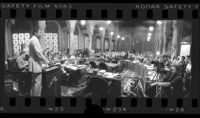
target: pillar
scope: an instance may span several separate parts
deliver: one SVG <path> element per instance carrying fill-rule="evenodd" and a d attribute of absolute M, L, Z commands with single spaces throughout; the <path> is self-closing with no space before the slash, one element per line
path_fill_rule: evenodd
<path fill-rule="evenodd" d="M 183 25 L 182 27 L 182 21 L 180 20 L 173 20 L 173 31 L 172 46 L 172 52 L 171 50 L 172 54 L 172 57 L 177 56 L 181 55 L 180 54 L 180 50 L 182 37 L 182 29 Z"/>
<path fill-rule="evenodd" d="M 102 52 L 104 52 L 104 46 L 105 48 L 104 43 L 105 38 L 104 40 L 105 36 L 105 31 L 103 30 L 102 32 L 101 43 Z"/>
<path fill-rule="evenodd" d="M 120 51 L 121 50 L 120 45 L 120 39 L 118 37 L 117 42 L 117 50 Z"/>
<path fill-rule="evenodd" d="M 166 54 L 170 52 L 169 50 L 170 42 L 171 38 L 170 40 L 171 30 L 172 21 L 168 20 L 169 21 L 164 21 L 164 33 L 163 31 L 164 35 L 163 49 L 163 54 Z"/>
<path fill-rule="evenodd" d="M 155 44 L 156 44 L 154 49 L 155 51 L 155 53 L 160 50 L 158 50 L 159 48 L 159 30 L 160 26 L 158 25 L 157 24 L 154 37 L 155 41 L 154 39 Z"/>
<path fill-rule="evenodd" d="M 116 51 L 119 51 L 119 39 L 116 38 Z"/>
<path fill-rule="evenodd" d="M 75 45 L 77 45 L 76 42 L 76 40 L 74 36 L 75 27 L 76 23 L 76 20 L 71 20 L 69 21 L 70 23 L 70 31 L 69 42 L 70 46 L 69 44 L 69 49 L 70 55 L 74 53 L 74 49 L 75 51 L 77 46 Z"/>
<path fill-rule="evenodd" d="M 117 41 L 115 37 L 114 37 L 113 50 L 116 51 L 117 51 L 116 46 L 116 41 Z"/>
<path fill-rule="evenodd" d="M 42 35 L 40 41 L 42 49 L 46 48 L 45 47 L 45 37 L 46 39 L 45 35 L 46 23 L 46 21 L 40 20 L 39 23 L 39 31 L 41 34 Z"/>
<path fill-rule="evenodd" d="M 92 49 L 92 45 L 93 37 L 94 25 L 89 22 L 90 23 L 90 27 L 89 38 L 89 48 L 88 48 L 90 52 Z"/>
<path fill-rule="evenodd" d="M 164 36 L 163 39 L 163 54 L 166 54 L 167 52 L 167 44 L 166 46 L 167 42 L 167 29 L 168 31 L 166 24 L 167 26 L 167 21 L 166 20 L 162 23 L 164 24 L 163 31 Z"/>
<path fill-rule="evenodd" d="M 117 39 L 118 41 L 116 34 L 114 37 L 114 51 L 118 51 L 117 48 L 117 42 L 118 44 Z"/>
<path fill-rule="evenodd" d="M 67 26 L 66 26 L 62 28 L 62 32 L 61 37 L 62 35 L 61 39 L 62 37 L 62 41 L 60 41 L 60 43 L 61 49 L 65 49 L 69 48 L 69 42 L 68 35 Z"/>
<path fill-rule="evenodd" d="M 13 41 L 11 29 L 11 25 L 12 25 L 10 21 L 8 20 L 6 20 L 5 25 L 6 23 L 5 32 L 5 59 L 6 61 L 7 57 L 11 57 L 14 56 L 13 45 L 13 43 L 12 45 Z"/>
<path fill-rule="evenodd" d="M 164 32 L 163 34 L 164 27 L 164 23 L 162 23 L 160 27 L 159 34 L 159 50 L 160 54 L 163 54 L 163 50 L 164 38 Z"/>

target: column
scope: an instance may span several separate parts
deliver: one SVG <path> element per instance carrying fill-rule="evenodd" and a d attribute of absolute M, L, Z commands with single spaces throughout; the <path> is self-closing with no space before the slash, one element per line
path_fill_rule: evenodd
<path fill-rule="evenodd" d="M 112 48 L 112 46 L 111 48 L 112 44 L 112 38 L 109 39 L 109 43 L 108 48 L 110 52 Z"/>
<path fill-rule="evenodd" d="M 164 27 L 164 23 L 162 23 L 160 27 L 159 36 L 159 50 L 160 54 L 163 54 L 163 49 L 164 35 L 163 31 Z"/>
<path fill-rule="evenodd" d="M 70 31 L 69 42 L 70 46 L 69 44 L 69 49 L 70 55 L 74 53 L 74 51 L 76 48 L 76 43 L 74 35 L 75 26 L 76 22 L 76 20 L 72 20 L 68 21 L 70 22 Z"/>
<path fill-rule="evenodd" d="M 92 49 L 93 36 L 94 26 L 94 25 L 90 23 L 90 27 L 89 38 L 89 48 L 88 48 L 90 52 Z"/>
<path fill-rule="evenodd" d="M 67 26 L 66 26 L 62 28 L 62 32 L 61 37 L 62 35 L 62 40 L 60 41 L 61 49 L 65 49 L 69 48 L 69 40 L 68 35 Z"/>
<path fill-rule="evenodd" d="M 65 23 L 67 24 L 66 28 L 67 34 L 66 39 L 67 37 L 67 47 L 70 51 L 70 24 L 69 20 L 66 20 Z"/>
<path fill-rule="evenodd" d="M 160 26 L 158 25 L 157 24 L 155 32 L 153 33 L 155 33 L 154 37 L 155 41 L 154 39 L 155 47 L 154 49 L 156 54 L 157 51 L 159 51 L 159 30 Z"/>
<path fill-rule="evenodd" d="M 172 46 L 172 52 L 171 50 L 172 54 L 172 57 L 177 56 L 181 55 L 180 54 L 180 50 L 182 37 L 182 29 L 183 25 L 182 27 L 182 21 L 180 20 L 173 20 L 173 31 Z"/>
<path fill-rule="evenodd" d="M 13 41 L 11 29 L 11 25 L 12 25 L 10 21 L 6 20 L 5 25 L 6 23 L 5 32 L 5 59 L 6 61 L 7 57 L 11 57 L 14 55 L 13 46 L 12 48 L 13 44 L 12 46 Z"/>
<path fill-rule="evenodd" d="M 166 24 L 167 26 L 167 21 L 166 20 L 162 23 L 164 24 L 163 31 L 164 36 L 163 41 L 163 54 L 166 54 L 167 50 L 167 44 L 166 46 L 167 41 L 166 43 L 167 39 L 167 29 L 168 31 Z"/>
<path fill-rule="evenodd" d="M 37 23 L 39 23 L 39 32 L 41 32 L 41 36 L 42 34 L 40 41 L 42 49 L 46 48 L 45 47 L 45 37 L 46 39 L 45 35 L 46 23 L 46 21 L 41 20 Z"/>
<path fill-rule="evenodd" d="M 109 40 L 108 44 L 109 42 L 108 46 L 108 50 L 111 51 L 112 47 L 111 48 L 112 44 L 112 38 L 109 38 Z"/>
<path fill-rule="evenodd" d="M 132 49 L 132 41 L 130 37 L 129 39 L 129 51 L 133 50 Z"/>
<path fill-rule="evenodd" d="M 116 41 L 117 40 L 113 39 L 113 50 L 116 51 L 116 47 L 115 49 L 116 45 Z"/>
<path fill-rule="evenodd" d="M 120 47 L 119 43 L 120 45 L 119 39 L 116 39 L 116 47 L 117 51 L 120 51 L 119 45 Z"/>
<path fill-rule="evenodd" d="M 170 41 L 169 37 L 171 33 L 171 28 L 170 30 L 172 23 L 172 21 L 164 21 L 164 33 L 163 31 L 164 35 L 164 39 L 163 48 L 163 53 L 165 54 L 169 52 L 168 50 L 169 42 Z"/>
<path fill-rule="evenodd" d="M 104 30 L 102 31 L 101 44 L 102 52 L 104 52 L 104 46 L 105 48 L 104 44 L 105 46 L 104 42 L 105 38 L 104 40 L 105 36 L 105 31 Z"/>
<path fill-rule="evenodd" d="M 116 37 L 115 43 L 115 47 L 116 51 L 120 51 L 118 49 L 118 39 Z"/>
<path fill-rule="evenodd" d="M 113 45 L 114 51 L 117 51 L 117 39 L 115 35 L 114 37 L 114 47 Z"/>

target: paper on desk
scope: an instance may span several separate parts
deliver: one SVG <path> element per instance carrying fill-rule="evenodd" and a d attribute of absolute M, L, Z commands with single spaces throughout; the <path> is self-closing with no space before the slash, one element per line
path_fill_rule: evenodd
<path fill-rule="evenodd" d="M 103 73 L 107 72 L 105 71 L 107 70 L 101 70 L 98 72 Z"/>
<path fill-rule="evenodd" d="M 78 68 L 74 66 L 69 67 L 73 70 L 77 70 Z"/>
<path fill-rule="evenodd" d="M 133 63 L 139 63 L 139 61 L 133 61 Z"/>
<path fill-rule="evenodd" d="M 105 72 L 104 75 L 106 78 L 113 78 L 119 75 L 120 74 L 116 73 Z"/>
<path fill-rule="evenodd" d="M 81 68 L 86 68 L 86 65 L 79 65 L 76 67 Z"/>
<path fill-rule="evenodd" d="M 74 66 L 70 65 L 65 65 L 65 67 L 73 70 L 77 70 L 78 68 Z"/>
<path fill-rule="evenodd" d="M 42 64 L 42 68 L 46 68 L 50 66 L 46 64 Z"/>

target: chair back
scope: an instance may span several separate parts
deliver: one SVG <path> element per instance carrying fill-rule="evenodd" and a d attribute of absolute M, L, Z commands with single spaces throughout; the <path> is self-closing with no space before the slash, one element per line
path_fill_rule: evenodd
<path fill-rule="evenodd" d="M 99 65 L 99 69 L 102 70 L 108 70 L 108 68 L 106 64 L 104 63 L 100 63 Z"/>
<path fill-rule="evenodd" d="M 9 58 L 7 59 L 8 65 L 8 69 L 9 73 L 15 72 L 19 72 L 19 69 L 16 62 L 16 58 Z"/>
<path fill-rule="evenodd" d="M 96 97 L 106 97 L 107 95 L 107 91 L 108 93 L 109 87 L 107 81 L 105 79 L 101 79 L 97 77 L 93 77 L 92 79 L 91 77 L 91 82 L 90 86 L 91 84 L 91 89 L 93 92 L 92 91 L 93 94 L 92 95 Z"/>
<path fill-rule="evenodd" d="M 90 64 L 92 68 L 97 68 L 96 64 L 94 63 L 96 62 L 91 61 Z"/>

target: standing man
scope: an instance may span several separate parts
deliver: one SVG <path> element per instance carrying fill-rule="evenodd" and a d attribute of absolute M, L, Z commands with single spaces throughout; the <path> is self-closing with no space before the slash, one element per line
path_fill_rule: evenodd
<path fill-rule="evenodd" d="M 43 54 L 43 51 L 40 43 L 39 40 L 41 37 L 41 33 L 39 32 L 33 31 L 32 34 L 32 36 L 30 40 L 29 47 L 29 56 L 30 54 L 28 62 L 29 66 L 29 72 L 31 73 L 32 79 L 31 77 L 32 81 L 30 95 L 31 96 L 41 96 L 42 86 L 42 66 L 41 64 L 42 62 L 47 64 L 51 65 L 49 61 L 47 59 Z"/>

